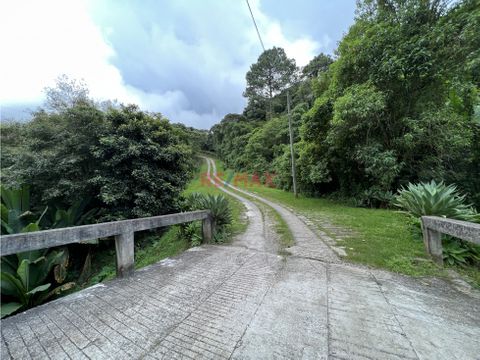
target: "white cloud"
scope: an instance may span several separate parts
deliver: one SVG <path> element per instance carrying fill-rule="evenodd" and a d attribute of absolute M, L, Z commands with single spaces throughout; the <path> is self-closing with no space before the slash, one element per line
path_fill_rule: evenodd
<path fill-rule="evenodd" d="M 109 39 L 116 29 L 95 22 L 92 18 L 92 4 L 84 1 L 44 0 L 1 1 L 0 10 L 0 27 L 2 55 L 0 59 L 0 104 L 15 104 L 39 102 L 43 99 L 43 87 L 54 85 L 54 81 L 60 74 L 67 74 L 70 78 L 83 79 L 88 86 L 93 97 L 99 99 L 116 99 L 122 102 L 136 103 L 146 110 L 162 112 L 173 121 L 201 127 L 209 127 L 223 116 L 222 111 L 240 111 L 244 103 L 241 93 L 245 86 L 245 71 L 261 52 L 256 33 L 245 5 L 234 2 L 215 6 L 236 21 L 224 20 L 223 26 L 237 26 L 228 31 L 244 34 L 235 38 L 240 41 L 226 50 L 221 48 L 229 36 L 220 33 L 210 22 L 195 15 L 194 3 L 174 2 L 172 6 L 183 7 L 184 13 L 191 8 L 192 14 L 183 20 L 199 31 L 196 38 L 187 40 L 180 38 L 170 24 L 165 24 L 165 15 L 158 24 L 154 23 L 146 37 L 150 56 L 136 54 L 133 64 L 148 76 L 157 76 L 166 87 L 162 90 L 146 89 L 126 82 L 121 68 L 114 65 L 119 58 Z M 298 65 L 305 65 L 330 39 L 323 39 L 321 44 L 305 36 L 294 39 L 287 39 L 280 24 L 262 12 L 260 2 L 253 0 L 251 4 L 267 47 L 278 46 L 285 48 L 287 55 L 296 59 Z M 238 13 L 232 15 L 228 8 L 235 4 Z M 202 99 L 193 98 L 191 88 L 194 94 L 202 93 Z M 112 17 L 118 8 L 110 8 Z M 134 6 L 127 2 L 123 6 Z M 140 17 L 137 24 L 143 24 Z M 215 37 L 222 38 L 215 43 Z M 172 24 L 177 20 L 170 18 Z M 128 22 L 123 26 L 130 26 Z"/>
<path fill-rule="evenodd" d="M 91 20 L 84 3 L 77 1 L 18 1 L 2 2 L 0 11 L 3 15 L 0 24 L 0 33 L 3 34 L 1 46 L 3 55 L 0 59 L 1 82 L 0 101 L 6 103 L 33 102 L 42 98 L 43 87 L 53 85 L 55 78 L 62 74 L 66 74 L 73 78 L 84 79 L 88 84 L 93 95 L 101 97 L 109 97 L 112 92 L 115 97 L 126 96 L 121 89 L 121 77 L 117 69 L 108 62 L 114 54 L 112 48 L 107 45 L 98 29 Z"/>
<path fill-rule="evenodd" d="M 284 48 L 287 55 L 288 56 L 295 59 L 298 66 L 304 66 L 323 48 L 328 47 L 328 37 L 323 39 L 322 44 L 305 35 L 299 38 L 293 39 L 289 39 L 285 36 L 280 23 L 270 18 L 261 11 L 261 2 L 257 0 L 250 2 L 253 12 L 262 35 L 263 42 L 266 48 L 271 48 L 275 46 Z M 258 43 L 256 32 L 252 30 L 252 35 Z"/>

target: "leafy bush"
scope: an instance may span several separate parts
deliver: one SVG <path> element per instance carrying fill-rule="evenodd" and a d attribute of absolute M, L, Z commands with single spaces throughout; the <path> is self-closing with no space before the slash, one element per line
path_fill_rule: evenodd
<path fill-rule="evenodd" d="M 480 218 L 478 213 L 469 205 L 465 204 L 465 196 L 459 193 L 455 185 L 445 185 L 443 182 L 437 183 L 433 180 L 429 183 L 421 183 L 415 184 L 409 183 L 406 188 L 402 187 L 396 197 L 396 201 L 395 205 L 403 209 L 415 217 L 420 217 L 425 215 L 440 216 L 455 219 L 478 222 Z"/>
<path fill-rule="evenodd" d="M 10 189 L 0 186 L 1 200 L 1 234 L 11 234 L 25 232 L 38 231 L 40 222 L 47 209 L 45 209 L 38 219 L 35 214 L 30 209 L 30 195 L 29 186 L 24 185 L 19 189 Z"/>
<path fill-rule="evenodd" d="M 72 282 L 64 284 L 52 289 L 52 283 L 47 280 L 53 271 L 54 282 L 59 285 L 65 280 L 67 273 L 67 268 L 69 256 L 67 248 L 61 251 L 45 249 L 25 252 L 1 257 L 1 317 L 7 316 L 19 310 L 28 308 L 42 303 L 51 297 L 74 286 Z M 30 210 L 30 192 L 27 185 L 19 189 L 8 189 L 0 186 L 1 194 L 1 224 L 2 234 L 10 234 L 22 232 L 40 231 L 39 224 L 47 210 L 47 207 L 39 218 L 35 220 L 35 216 Z"/>
<path fill-rule="evenodd" d="M 395 199 L 394 194 L 390 191 L 384 191 L 375 186 L 371 188 L 364 191 L 358 198 L 359 202 L 361 206 L 370 207 L 376 207 L 374 208 L 380 207 L 384 208 L 390 206 Z"/>
<path fill-rule="evenodd" d="M 41 304 L 51 297 L 71 288 L 75 285 L 72 281 L 58 286 L 52 289 L 52 282 L 48 278 L 53 270 L 55 282 L 58 284 L 64 281 L 66 274 L 65 270 L 68 262 L 68 252 L 64 251 L 51 251 L 47 249 L 45 250 L 31 251 L 9 256 L 5 256 L 1 258 L 1 266 L 2 270 L 0 274 L 1 282 L 1 292 L 2 296 L 1 315 L 3 317 L 22 309 L 26 309 Z"/>
<path fill-rule="evenodd" d="M 68 209 L 84 199 L 91 199 L 90 207 L 104 209 L 98 216 L 99 221 L 159 215 L 176 211 L 178 197 L 192 174 L 193 164 L 192 147 L 189 143 L 194 133 L 171 124 L 162 115 L 143 112 L 136 106 L 124 106 L 104 110 L 91 103 L 82 102 L 53 113 L 42 111 L 35 113 L 33 119 L 22 128 L 22 151 L 16 151 L 8 169 L 2 176 L 4 183 L 14 186 L 29 184 L 32 190 L 32 208 L 37 211 L 41 204 L 48 204 L 50 208 Z M 58 214 L 64 218 L 69 214 Z"/>
<path fill-rule="evenodd" d="M 479 222 L 480 216 L 471 206 L 465 204 L 465 196 L 460 193 L 454 185 L 446 185 L 442 182 L 438 183 L 432 181 L 429 183 L 409 184 L 406 188 L 402 188 L 396 198 L 396 205 L 404 209 L 415 219 L 413 222 L 419 230 L 420 224 L 419 218 L 424 215 L 442 216 L 444 217 L 462 220 Z M 478 246 L 447 236 L 443 245 L 443 255 L 445 263 L 449 265 L 458 265 L 462 266 L 478 264 L 480 259 L 480 251 Z"/>
<path fill-rule="evenodd" d="M 94 209 L 86 210 L 89 203 L 89 199 L 84 199 L 84 200 L 75 202 L 74 204 L 66 209 L 57 208 L 51 212 L 47 212 L 46 219 L 41 223 L 45 226 L 49 228 L 60 228 L 76 226 L 88 224 L 93 216 L 98 213 L 98 209 Z"/>
<path fill-rule="evenodd" d="M 231 225 L 233 218 L 231 208 L 227 198 L 222 195 L 217 195 L 197 193 L 191 193 L 185 200 L 184 209 L 189 211 L 198 210 L 210 210 L 213 221 L 213 239 L 215 243 L 224 243 L 230 234 L 229 226 Z M 199 234 L 199 230 L 194 230 L 194 225 L 181 225 L 181 233 L 185 234 L 185 238 L 190 241 L 193 245 L 199 243 L 199 240 L 195 234 Z"/>
<path fill-rule="evenodd" d="M 181 237 L 189 242 L 191 246 L 198 246 L 200 245 L 202 241 L 202 237 L 200 234 L 201 229 L 200 228 L 200 223 L 198 222 L 189 222 L 191 223 L 186 223 L 179 225 L 180 233 Z"/>
<path fill-rule="evenodd" d="M 232 220 L 232 212 L 228 200 L 225 196 L 221 195 L 217 195 L 196 193 L 191 193 L 187 199 L 187 203 L 190 210 L 202 210 L 207 209 L 211 211 L 212 216 L 215 226 L 215 227 L 219 228 L 231 224 Z"/>
<path fill-rule="evenodd" d="M 445 263 L 449 265 L 454 265 L 456 264 L 461 266 L 472 265 L 476 265 L 480 264 L 480 247 L 474 244 L 450 237 L 448 235 L 443 243 L 443 258 Z"/>

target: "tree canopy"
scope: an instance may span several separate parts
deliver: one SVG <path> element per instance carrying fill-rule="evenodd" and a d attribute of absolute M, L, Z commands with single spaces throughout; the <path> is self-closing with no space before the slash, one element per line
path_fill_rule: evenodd
<path fill-rule="evenodd" d="M 259 57 L 256 63 L 252 64 L 246 75 L 247 86 L 244 95 L 248 100 L 249 104 L 259 104 L 263 107 L 266 103 L 270 113 L 272 112 L 271 103 L 272 98 L 279 94 L 289 86 L 295 83 L 297 76 L 297 67 L 294 59 L 289 59 L 282 48 L 274 47 L 274 48 L 264 51 Z"/>

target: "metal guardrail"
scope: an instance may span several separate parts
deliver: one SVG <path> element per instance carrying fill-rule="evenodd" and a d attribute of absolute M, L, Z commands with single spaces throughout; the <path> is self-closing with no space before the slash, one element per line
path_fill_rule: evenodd
<path fill-rule="evenodd" d="M 480 244 L 480 224 L 457 220 L 433 216 L 421 216 L 422 224 L 423 237 L 426 250 L 437 264 L 443 265 L 443 252 L 441 238 L 442 234 L 447 234 L 476 244 Z"/>
<path fill-rule="evenodd" d="M 202 228 L 203 238 L 205 242 L 211 242 L 213 234 L 213 222 L 209 210 L 199 210 L 188 212 L 126 220 L 87 225 L 8 235 L 2 236 L 0 242 L 2 256 L 29 251 L 64 245 L 113 236 L 115 237 L 117 268 L 117 275 L 122 277 L 131 274 L 134 269 L 134 233 L 139 231 L 194 221 L 198 220 L 202 220 Z"/>

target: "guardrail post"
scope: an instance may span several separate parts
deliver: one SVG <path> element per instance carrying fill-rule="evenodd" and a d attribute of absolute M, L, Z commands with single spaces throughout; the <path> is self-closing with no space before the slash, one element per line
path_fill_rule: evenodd
<path fill-rule="evenodd" d="M 422 228 L 424 239 L 425 248 L 427 252 L 432 257 L 433 261 L 439 265 L 443 265 L 443 256 L 442 243 L 441 239 L 442 237 L 440 232 L 433 230 L 429 228 L 424 224 L 422 224 Z"/>
<path fill-rule="evenodd" d="M 206 243 L 210 243 L 213 239 L 213 220 L 211 216 L 209 215 L 208 217 L 202 220 L 202 227 L 203 241 Z"/>
<path fill-rule="evenodd" d="M 132 274 L 134 270 L 134 232 L 130 229 L 126 229 L 123 233 L 115 236 L 116 260 L 116 267 L 118 277 L 124 277 L 128 276 Z"/>

